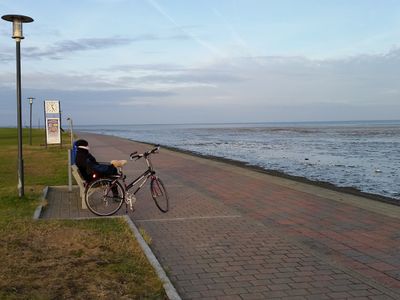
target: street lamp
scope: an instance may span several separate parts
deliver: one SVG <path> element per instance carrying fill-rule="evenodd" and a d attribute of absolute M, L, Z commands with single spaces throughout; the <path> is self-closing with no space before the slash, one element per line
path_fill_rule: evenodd
<path fill-rule="evenodd" d="M 29 135 L 30 145 L 32 145 L 32 108 L 33 100 L 36 98 L 32 97 L 28 97 L 29 102 L 30 106 L 30 133 Z"/>
<path fill-rule="evenodd" d="M 22 39 L 24 39 L 22 27 L 23 23 L 28 23 L 33 22 L 33 19 L 27 16 L 19 15 L 3 15 L 2 19 L 13 23 L 13 34 L 12 38 L 16 40 L 16 70 L 17 108 L 17 115 L 18 137 L 18 191 L 19 197 L 24 197 L 24 170 L 23 166 L 22 143 L 22 125 L 21 102 L 21 75 L 20 52 L 20 43 Z"/>

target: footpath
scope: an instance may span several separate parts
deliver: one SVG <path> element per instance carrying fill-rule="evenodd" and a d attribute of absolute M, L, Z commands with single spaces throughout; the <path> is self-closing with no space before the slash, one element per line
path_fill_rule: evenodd
<path fill-rule="evenodd" d="M 143 228 L 152 239 L 151 248 L 165 270 L 180 295 L 184 299 L 381 299 L 400 299 L 400 207 L 261 173 L 254 170 L 161 148 L 160 154 L 154 155 L 152 160 L 158 174 L 165 184 L 170 198 L 170 211 L 165 214 L 159 212 L 150 196 L 149 190 L 146 186 L 137 194 L 136 210 L 129 215 L 138 228 Z M 81 133 L 80 137 L 88 140 L 93 154 L 101 161 L 109 161 L 113 159 L 127 159 L 132 151 L 147 151 L 151 146 L 115 137 Z M 44 213 L 43 218 L 88 217 L 90 213 L 68 208 L 63 204 L 50 204 Z M 143 160 L 127 163 L 124 169 L 129 178 L 139 174 L 146 168 Z"/>

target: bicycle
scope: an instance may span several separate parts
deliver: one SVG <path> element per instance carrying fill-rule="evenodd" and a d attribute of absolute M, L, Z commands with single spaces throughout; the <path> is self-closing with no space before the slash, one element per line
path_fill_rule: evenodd
<path fill-rule="evenodd" d="M 153 149 L 141 154 L 134 152 L 130 154 L 130 160 L 138 160 L 142 158 L 146 159 L 147 170 L 127 185 L 126 182 L 126 177 L 123 173 L 122 168 L 127 162 L 126 160 L 111 162 L 118 168 L 118 174 L 111 176 L 97 179 L 88 184 L 85 193 L 85 199 L 88 209 L 93 213 L 100 216 L 109 216 L 115 214 L 121 207 L 124 201 L 126 205 L 126 214 L 128 211 L 128 204 L 131 211 L 133 211 L 136 200 L 136 194 L 150 178 L 150 191 L 153 199 L 158 209 L 165 214 L 169 209 L 169 198 L 163 182 L 157 177 L 150 158 L 153 153 L 158 153 L 160 146 L 156 144 Z M 134 192 L 128 191 L 139 184 Z"/>

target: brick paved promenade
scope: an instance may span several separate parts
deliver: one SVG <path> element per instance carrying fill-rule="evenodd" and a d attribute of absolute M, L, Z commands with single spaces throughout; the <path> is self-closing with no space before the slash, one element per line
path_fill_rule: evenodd
<path fill-rule="evenodd" d="M 156 169 L 166 185 L 170 196 L 170 213 L 164 214 L 159 212 L 152 201 L 147 188 L 138 193 L 137 209 L 131 216 L 137 226 L 145 229 L 152 238 L 151 247 L 183 299 L 342 299 L 346 298 L 363 299 L 400 299 L 400 207 L 378 202 L 260 173 L 249 169 L 162 149 L 161 153 L 152 157 Z M 118 138 L 84 133 L 79 136 L 89 141 L 92 151 L 99 160 L 126 159 L 132 151 L 143 151 L 151 147 Z M 145 168 L 143 161 L 129 163 L 125 169 L 127 175 L 134 176 Z M 70 208 L 69 216 L 85 216 L 88 212 L 79 212 Z M 51 204 L 43 217 L 56 217 Z M 61 217 L 67 209 L 58 209 Z"/>

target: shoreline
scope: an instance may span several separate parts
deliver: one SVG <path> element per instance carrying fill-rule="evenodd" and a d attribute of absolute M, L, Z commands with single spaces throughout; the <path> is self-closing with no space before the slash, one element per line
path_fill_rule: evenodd
<path fill-rule="evenodd" d="M 400 206 L 400 200 L 376 194 L 364 192 L 356 188 L 352 187 L 341 187 L 333 184 L 329 182 L 312 180 L 305 177 L 292 175 L 280 171 L 274 170 L 269 170 L 256 165 L 254 165 L 244 162 L 222 157 L 210 155 L 207 155 L 192 151 L 164 145 L 160 144 L 160 146 L 166 149 L 177 152 L 193 156 L 221 162 L 248 169 L 261 173 L 281 178 L 292 180 L 298 182 L 312 185 L 330 190 L 361 197 L 397 206 Z M 135 142 L 153 146 L 155 144 L 136 140 L 125 138 Z"/>
<path fill-rule="evenodd" d="M 396 206 L 400 206 L 400 199 L 391 198 L 386 196 L 365 192 L 353 187 L 341 187 L 329 182 L 312 180 L 305 177 L 292 175 L 276 170 L 269 170 L 256 165 L 254 165 L 244 162 L 222 157 L 202 154 L 197 152 L 160 144 L 160 146 L 166 149 L 180 153 L 211 160 L 218 162 L 221 162 L 255 171 L 259 173 L 265 174 L 276 177 L 291 180 L 297 182 L 311 185 L 346 194 L 357 196 L 376 201 Z M 110 134 L 88 132 L 86 133 L 108 136 L 112 136 L 131 141 L 147 145 L 154 146 L 155 144 Z M 76 132 L 77 136 L 80 132 Z"/>

